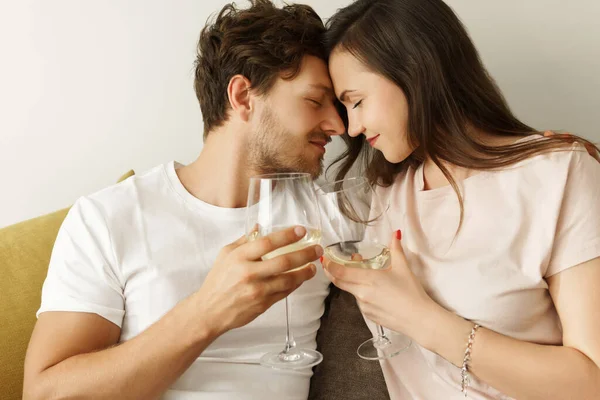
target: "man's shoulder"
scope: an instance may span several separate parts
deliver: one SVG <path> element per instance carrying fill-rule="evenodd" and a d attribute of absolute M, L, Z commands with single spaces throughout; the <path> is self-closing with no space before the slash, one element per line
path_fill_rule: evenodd
<path fill-rule="evenodd" d="M 122 181 L 80 198 L 76 203 L 86 203 L 92 205 L 108 219 L 132 213 L 143 202 L 147 200 L 157 200 L 160 193 L 165 193 L 164 189 L 169 183 L 166 171 L 168 164 L 161 164 L 141 174 L 132 176 Z"/>

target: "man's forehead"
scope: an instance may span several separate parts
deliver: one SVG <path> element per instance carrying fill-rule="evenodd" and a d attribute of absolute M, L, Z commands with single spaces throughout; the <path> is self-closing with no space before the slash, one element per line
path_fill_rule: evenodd
<path fill-rule="evenodd" d="M 309 91 L 319 91 L 324 93 L 329 96 L 334 96 L 333 84 L 330 77 L 327 65 L 323 60 L 313 56 L 305 56 L 297 73 L 292 79 L 285 79 L 280 77 L 278 80 L 278 84 L 284 87 L 293 87 L 295 91 L 300 91 L 304 92 Z"/>
<path fill-rule="evenodd" d="M 334 95 L 334 90 L 332 86 L 331 81 L 327 82 L 329 83 L 312 83 L 308 84 L 309 89 L 314 89 L 322 91 L 328 93 L 326 94 Z"/>
<path fill-rule="evenodd" d="M 314 89 L 325 90 L 329 91 L 334 89 L 329 73 L 328 67 L 324 60 L 313 56 L 305 56 L 303 60 L 298 74 L 295 80 L 308 86 Z"/>

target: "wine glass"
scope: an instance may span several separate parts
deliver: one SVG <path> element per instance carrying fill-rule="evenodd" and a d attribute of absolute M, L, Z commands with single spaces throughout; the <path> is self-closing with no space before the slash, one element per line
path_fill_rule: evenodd
<path fill-rule="evenodd" d="M 277 173 L 255 176 L 250 179 L 246 225 L 246 233 L 249 240 L 254 240 L 280 230 L 295 226 L 302 226 L 306 228 L 306 235 L 300 240 L 290 245 L 285 246 L 263 256 L 263 260 L 270 259 L 289 252 L 297 251 L 320 242 L 321 236 L 320 216 L 314 186 L 311 175 L 306 173 Z M 263 366 L 280 369 L 296 369 L 309 368 L 320 363 L 323 359 L 322 354 L 315 350 L 297 347 L 290 327 L 290 309 L 287 297 L 285 301 L 286 319 L 286 341 L 284 349 L 279 352 L 271 352 L 264 355 L 260 361 Z"/>
<path fill-rule="evenodd" d="M 328 245 L 324 250 L 324 254 L 329 260 L 346 267 L 379 270 L 387 268 L 390 263 L 390 252 L 388 246 L 393 232 L 387 216 L 387 207 L 383 205 L 374 188 L 369 184 L 368 180 L 362 177 L 354 177 L 326 184 L 317 189 L 317 195 L 323 207 L 322 214 L 323 223 L 328 223 L 337 235 L 339 242 Z M 364 342 L 356 351 L 361 358 L 368 360 L 378 360 L 390 358 L 407 349 L 411 344 L 411 340 L 404 335 L 391 331 L 386 333 L 381 325 L 377 325 L 377 336 Z"/>

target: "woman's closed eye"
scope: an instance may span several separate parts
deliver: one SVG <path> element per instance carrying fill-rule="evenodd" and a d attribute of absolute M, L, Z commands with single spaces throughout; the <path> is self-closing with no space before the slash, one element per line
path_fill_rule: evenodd
<path fill-rule="evenodd" d="M 359 101 L 353 105 L 352 109 L 354 109 L 358 107 L 362 102 L 362 100 Z"/>

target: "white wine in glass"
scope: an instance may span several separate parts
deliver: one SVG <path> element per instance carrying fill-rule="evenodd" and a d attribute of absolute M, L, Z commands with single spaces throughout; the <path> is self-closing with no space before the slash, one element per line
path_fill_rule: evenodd
<path fill-rule="evenodd" d="M 382 269 L 386 267 L 390 258 L 390 253 L 388 247 L 384 245 L 378 244 L 368 241 L 348 241 L 346 242 L 339 242 L 328 246 L 324 249 L 324 253 L 327 258 L 332 261 L 343 266 L 367 269 Z"/>
<path fill-rule="evenodd" d="M 262 257 L 263 260 L 268 260 L 281 255 L 301 250 L 310 246 L 321 243 L 321 233 L 320 229 L 305 227 L 307 231 L 306 235 L 298 241 L 289 245 L 284 246 L 269 253 Z M 254 240 L 260 237 L 257 230 L 250 233 L 249 238 L 250 241 Z M 276 227 L 272 230 L 273 232 L 293 227 L 291 226 L 280 227 Z M 294 269 L 295 270 L 308 266 L 307 265 Z"/>
<path fill-rule="evenodd" d="M 348 267 L 377 270 L 385 269 L 390 265 L 391 259 L 388 243 L 393 232 L 387 216 L 387 207 L 383 206 L 376 192 L 366 179 L 362 177 L 358 177 L 337 181 L 320 187 L 317 191 L 317 195 L 322 198 L 320 203 L 327 205 L 327 210 L 322 212 L 322 219 L 328 221 L 337 234 L 339 242 L 328 245 L 324 250 L 324 255 L 332 262 Z M 357 353 L 361 358 L 369 360 L 378 360 L 390 358 L 399 354 L 411 345 L 411 340 L 404 335 L 391 331 L 386 333 L 381 325 L 377 325 L 377 337 L 368 340 L 359 346 Z"/>
<path fill-rule="evenodd" d="M 303 226 L 306 230 L 305 236 L 297 242 L 277 249 L 263 256 L 263 260 L 274 258 L 289 253 L 300 250 L 319 243 L 321 239 L 321 227 L 319 209 L 312 179 L 310 174 L 298 173 L 283 173 L 256 176 L 250 179 L 246 225 L 246 233 L 249 240 L 254 240 L 280 230 L 295 226 Z M 285 301 L 286 321 L 286 341 L 283 349 L 278 352 L 270 352 L 261 357 L 261 365 L 272 368 L 281 369 L 299 369 L 310 368 L 318 364 L 323 360 L 323 356 L 316 350 L 297 347 L 290 326 L 290 309 L 287 297 Z M 298 268 L 305 268 L 306 265 Z"/>

